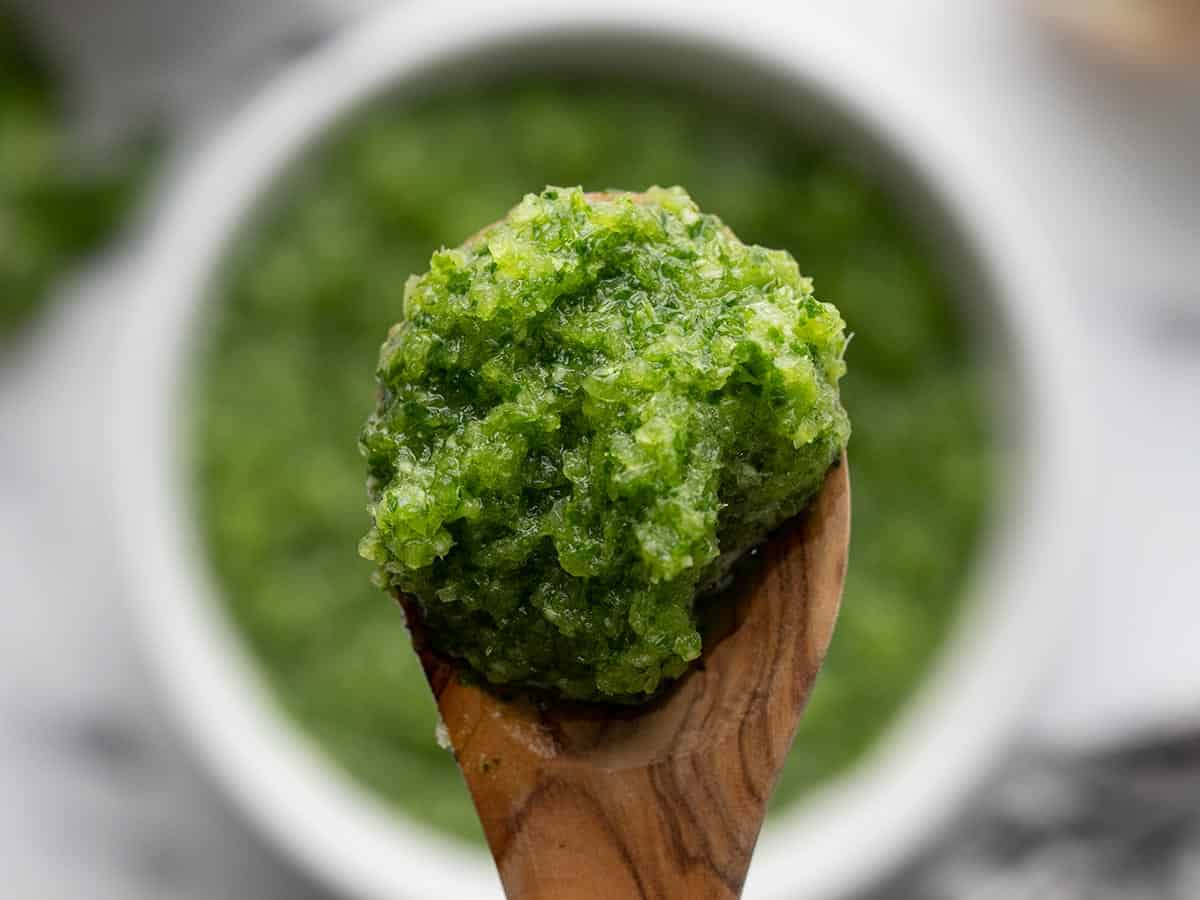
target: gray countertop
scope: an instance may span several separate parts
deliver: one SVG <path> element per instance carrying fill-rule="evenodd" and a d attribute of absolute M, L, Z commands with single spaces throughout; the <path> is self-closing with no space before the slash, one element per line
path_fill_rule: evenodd
<path fill-rule="evenodd" d="M 1195 586 L 1200 580 L 1200 464 L 1200 122 L 1200 75 L 1189 84 L 1123 76 L 1059 49 L 1005 2 L 861 1 L 827 4 L 891 57 L 910 68 L 996 147 L 996 161 L 1035 199 L 1083 314 L 1084 332 L 1062 338 L 1085 343 L 1093 360 L 1093 402 L 1101 417 L 1102 504 L 1079 589 L 1088 612 L 1063 648 L 1056 675 L 1030 720 L 1029 751 L 1013 761 L 948 841 L 879 898 L 1200 897 L 1200 754 L 1194 735 L 1200 732 L 1200 615 Z M 166 726 L 124 620 L 104 509 L 91 501 L 104 477 L 95 449 L 105 427 L 104 380 L 114 323 L 110 303 L 137 251 L 129 248 L 61 291 L 61 301 L 26 343 L 0 359 L 0 597 L 0 827 L 7 897 L 100 899 L 313 898 L 324 895 L 256 838 L 191 763 Z M 275 18 L 263 33 L 284 48 L 292 28 L 306 40 L 338 19 L 329 3 L 297 25 Z M 239 92 L 225 78 L 218 103 L 196 101 L 179 127 L 201 134 Z M 1098 749 L 1142 734 L 1178 734 L 1159 750 L 1114 755 Z M 263 75 L 234 41 L 245 83 Z M 103 93 L 111 109 L 133 109 L 114 94 Z"/>

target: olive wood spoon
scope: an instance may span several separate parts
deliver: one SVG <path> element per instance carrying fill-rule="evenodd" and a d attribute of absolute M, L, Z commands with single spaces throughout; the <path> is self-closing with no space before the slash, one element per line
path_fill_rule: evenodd
<path fill-rule="evenodd" d="M 843 457 L 831 468 L 807 512 L 781 527 L 760 549 L 756 567 L 734 583 L 725 608 L 733 613 L 723 636 L 707 634 L 701 660 L 660 697 L 645 706 L 625 707 L 559 703 L 543 706 L 526 699 L 505 697 L 458 679 L 454 664 L 430 649 L 415 601 L 401 596 L 414 641 L 507 894 L 511 900 L 702 900 L 739 897 L 768 802 L 834 630 L 846 568 L 850 521 L 849 469 Z"/>

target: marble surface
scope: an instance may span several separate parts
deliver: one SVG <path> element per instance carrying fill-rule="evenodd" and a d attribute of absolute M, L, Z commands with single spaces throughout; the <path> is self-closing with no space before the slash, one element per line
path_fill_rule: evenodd
<path fill-rule="evenodd" d="M 1119 752 L 1063 757 L 1030 751 L 1016 758 L 952 829 L 954 835 L 866 900 L 1154 900 L 1192 900 L 1200 895 L 1200 734 L 1133 746 Z"/>
<path fill-rule="evenodd" d="M 1193 736 L 1200 731 L 1200 608 L 1195 601 L 1200 565 L 1194 542 L 1200 523 L 1200 148 L 1200 83 L 1126 77 L 1063 50 L 1031 27 L 1013 3 L 858 0 L 826 4 L 885 54 L 908 67 L 976 129 L 1040 211 L 1083 314 L 1084 333 L 1062 337 L 1085 344 L 1094 362 L 1089 402 L 1101 412 L 1102 512 L 1088 540 L 1092 563 L 1077 581 L 1088 612 L 1064 646 L 1054 679 L 1031 717 L 1028 745 L 947 841 L 879 898 L 1198 897 L 1200 756 Z M 136 259 L 136 241 L 59 290 L 59 301 L 22 346 L 0 349 L 0 795 L 0 829 L 6 897 L 101 900 L 326 897 L 253 834 L 194 766 L 167 727 L 128 632 L 107 524 L 101 442 L 105 426 L 106 381 L 123 273 Z M 195 141 L 265 68 L 249 50 L 234 47 L 242 56 L 210 100 L 192 98 L 177 126 Z M 316 18 L 273 20 L 268 33 L 277 47 L 302 46 L 343 14 L 328 2 Z M 1098 749 L 1130 741 L 1162 750 L 1120 754 Z M 1127 859 L 1128 885 L 1112 872 L 1119 859 Z M 1164 745 L 1144 736 L 1176 735 Z"/>

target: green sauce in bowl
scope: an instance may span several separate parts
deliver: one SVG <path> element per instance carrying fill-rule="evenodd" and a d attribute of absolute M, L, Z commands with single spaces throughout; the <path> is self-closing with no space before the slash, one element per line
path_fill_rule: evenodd
<path fill-rule="evenodd" d="M 284 708 L 334 761 L 407 814 L 457 836 L 482 838 L 452 758 L 432 739 L 437 717 L 399 613 L 370 583 L 371 565 L 353 556 L 363 529 L 362 463 L 353 439 L 369 409 L 378 341 L 397 318 L 404 281 L 428 268 L 429 254 L 504 216 L 515 198 L 550 184 L 581 184 L 587 189 L 679 183 L 746 242 L 787 249 L 855 331 L 840 392 L 856 421 L 849 452 L 854 483 L 854 532 L 842 614 L 835 639 L 774 800 L 777 809 L 849 767 L 872 745 L 912 694 L 953 622 L 990 498 L 989 413 L 981 368 L 971 353 L 960 310 L 923 242 L 878 185 L 838 152 L 752 112 L 673 90 L 610 82 L 542 84 L 533 81 L 373 108 L 300 166 L 236 249 L 198 363 L 193 427 L 197 500 L 205 536 L 232 615 Z"/>

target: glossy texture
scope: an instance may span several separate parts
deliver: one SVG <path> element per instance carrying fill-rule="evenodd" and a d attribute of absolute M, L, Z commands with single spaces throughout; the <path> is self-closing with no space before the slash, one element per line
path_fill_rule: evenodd
<path fill-rule="evenodd" d="M 645 700 L 701 654 L 695 603 L 699 592 L 720 582 L 739 555 L 801 509 L 850 435 L 837 392 L 846 342 L 843 320 L 832 305 L 819 301 L 789 253 L 742 244 L 714 215 L 703 214 L 681 188 L 587 198 L 579 188 L 548 188 L 525 197 L 504 219 L 461 247 L 435 252 L 428 273 L 411 278 L 404 291 L 404 320 L 393 327 L 379 358 L 380 403 L 360 439 L 369 468 L 373 526 L 360 551 L 378 564 L 381 583 L 417 597 L 434 647 L 494 684 L 545 690 L 571 700 Z"/>

